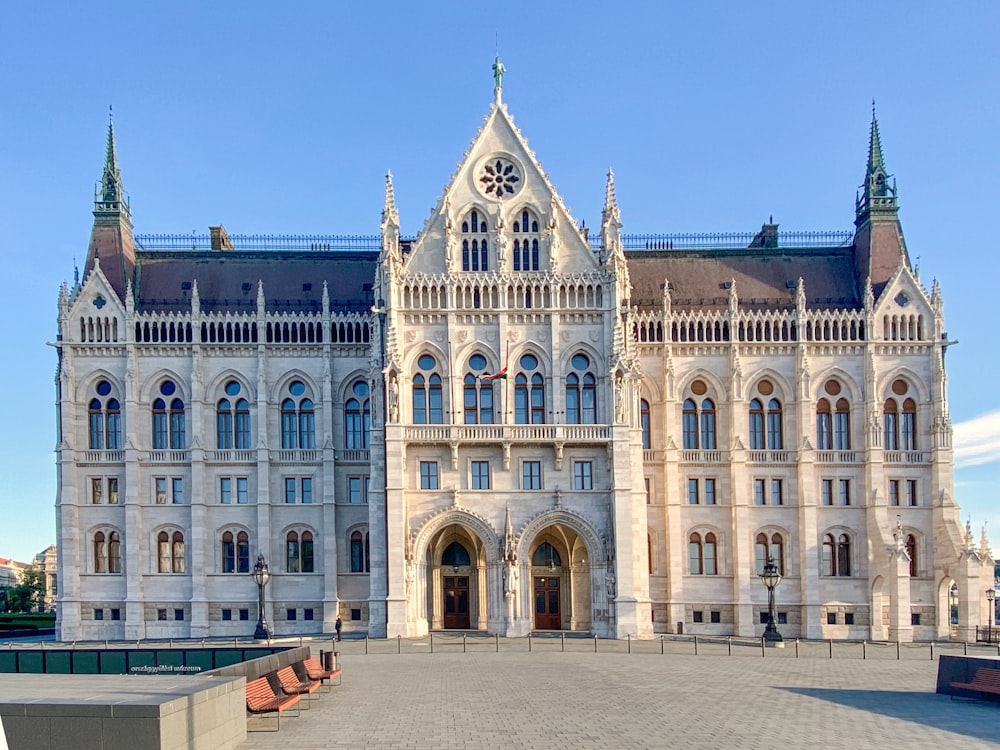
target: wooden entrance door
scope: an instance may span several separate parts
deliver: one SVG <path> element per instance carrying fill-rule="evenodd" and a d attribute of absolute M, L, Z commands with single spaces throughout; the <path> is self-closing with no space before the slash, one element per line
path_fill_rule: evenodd
<path fill-rule="evenodd" d="M 534 591 L 535 595 L 535 628 L 542 630 L 559 630 L 562 626 L 560 610 L 560 577 L 535 577 Z"/>
<path fill-rule="evenodd" d="M 469 593 L 469 578 L 465 576 L 445 576 L 443 588 L 444 609 L 443 628 L 448 629 L 470 629 Z"/>

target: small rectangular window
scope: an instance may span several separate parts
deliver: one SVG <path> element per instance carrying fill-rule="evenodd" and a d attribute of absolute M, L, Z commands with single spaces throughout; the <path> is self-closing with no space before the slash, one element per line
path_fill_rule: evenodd
<path fill-rule="evenodd" d="M 91 502 L 94 504 L 101 504 L 103 501 L 103 478 L 95 477 L 91 479 Z"/>
<path fill-rule="evenodd" d="M 777 624 L 787 624 L 787 612 L 779 611 L 777 614 Z"/>
<path fill-rule="evenodd" d="M 184 500 L 183 478 L 172 478 L 171 482 L 172 496 L 172 504 L 183 504 Z"/>
<path fill-rule="evenodd" d="M 845 625 L 854 625 L 854 613 L 849 612 L 844 614 L 844 619 Z"/>
<path fill-rule="evenodd" d="M 911 613 L 911 625 L 918 626 L 921 624 L 921 613 Z"/>
<path fill-rule="evenodd" d="M 574 489 L 579 490 L 593 490 L 593 466 L 591 461 L 576 461 L 574 464 Z"/>
<path fill-rule="evenodd" d="M 164 607 L 160 609 L 157 609 L 157 621 L 167 621 L 167 611 Z"/>
<path fill-rule="evenodd" d="M 651 479 L 647 477 L 648 478 L 644 478 L 645 489 L 646 503 L 647 505 L 651 504 Z"/>
<path fill-rule="evenodd" d="M 695 610 L 693 613 L 693 623 L 703 623 L 703 611 L 699 610 Z"/>
<path fill-rule="evenodd" d="M 476 490 L 486 490 L 490 489 L 490 474 L 488 461 L 471 461 L 471 477 L 470 488 Z"/>
<path fill-rule="evenodd" d="M 155 504 L 165 504 L 167 497 L 167 479 L 164 477 L 157 477 L 155 480 Z"/>
<path fill-rule="evenodd" d="M 718 611 L 710 611 L 710 622 L 716 624 L 721 622 L 721 613 Z"/>
<path fill-rule="evenodd" d="M 103 608 L 95 608 L 93 613 L 94 615 L 94 620 L 100 621 L 104 621 L 104 612 Z"/>
<path fill-rule="evenodd" d="M 312 478 L 306 477 L 301 479 L 301 486 L 302 504 L 313 504 L 313 489 Z"/>
<path fill-rule="evenodd" d="M 827 624 L 832 625 L 837 625 L 837 612 L 827 612 Z"/>
<path fill-rule="evenodd" d="M 185 613 L 183 608 L 174 608 L 174 621 L 183 621 L 185 618 Z"/>
<path fill-rule="evenodd" d="M 245 608 L 241 608 L 239 611 L 239 621 L 249 621 L 249 610 Z"/>
<path fill-rule="evenodd" d="M 293 608 L 288 608 L 286 611 L 286 619 L 290 621 L 295 621 L 297 618 L 297 609 Z"/>
<path fill-rule="evenodd" d="M 220 480 L 220 502 L 223 504 L 229 504 L 232 502 L 231 479 L 227 477 L 222 477 Z"/>
<path fill-rule="evenodd" d="M 772 505 L 783 505 L 783 480 L 779 479 L 771 479 L 771 496 L 770 501 Z"/>
<path fill-rule="evenodd" d="M 907 480 L 906 485 L 906 499 L 907 505 L 912 507 L 917 506 L 917 480 Z"/>
<path fill-rule="evenodd" d="M 899 480 L 894 479 L 889 481 L 889 506 L 899 506 L 900 502 L 900 484 Z"/>
<path fill-rule="evenodd" d="M 366 485 L 365 477 L 348 477 L 348 489 L 349 493 L 348 500 L 350 504 L 364 504 L 368 501 L 365 493 Z"/>
<path fill-rule="evenodd" d="M 439 489 L 438 465 L 436 461 L 420 461 L 419 467 L 420 473 L 420 489 L 429 490 L 434 490 Z"/>
<path fill-rule="evenodd" d="M 361 608 L 351 608 L 351 621 L 361 621 Z"/>
<path fill-rule="evenodd" d="M 303 619 L 309 621 L 314 620 L 314 608 L 305 608 L 303 611 Z"/>
<path fill-rule="evenodd" d="M 698 479 L 694 478 L 689 478 L 687 481 L 688 488 L 687 486 L 688 503 L 694 505 L 699 504 Z"/>
<path fill-rule="evenodd" d="M 522 462 L 522 489 L 527 490 L 541 490 L 541 462 L 536 460 L 531 460 Z"/>
<path fill-rule="evenodd" d="M 296 501 L 296 479 L 288 477 L 284 481 L 284 502 L 287 504 L 294 504 Z"/>
<path fill-rule="evenodd" d="M 222 621 L 232 621 L 232 609 L 222 609 Z"/>
<path fill-rule="evenodd" d="M 121 610 L 118 608 L 111 608 L 111 620 L 116 621 L 121 621 Z"/>
<path fill-rule="evenodd" d="M 850 479 L 840 479 L 838 483 L 838 504 L 844 506 L 848 506 L 851 504 L 850 493 Z"/>
<path fill-rule="evenodd" d="M 715 505 L 717 501 L 716 498 L 716 478 L 706 478 L 704 481 L 704 500 L 706 505 Z"/>
<path fill-rule="evenodd" d="M 761 479 L 754 479 L 754 505 L 765 505 L 765 480 Z"/>
<path fill-rule="evenodd" d="M 833 487 L 833 480 L 829 479 L 823 479 L 821 482 L 821 503 L 825 506 L 831 506 L 833 501 L 832 499 Z"/>
<path fill-rule="evenodd" d="M 248 504 L 248 477 L 239 477 L 236 479 L 237 489 L 237 504 Z"/>
<path fill-rule="evenodd" d="M 108 500 L 109 504 L 119 504 L 119 483 L 117 477 L 110 477 L 108 480 Z"/>
<path fill-rule="evenodd" d="M 769 621 L 769 615 L 768 611 L 764 610 L 759 612 L 759 622 L 762 624 L 767 624 Z"/>

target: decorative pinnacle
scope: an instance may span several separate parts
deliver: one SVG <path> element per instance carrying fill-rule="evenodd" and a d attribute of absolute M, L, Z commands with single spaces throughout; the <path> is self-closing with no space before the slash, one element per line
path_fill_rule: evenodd
<path fill-rule="evenodd" d="M 397 209 L 395 203 L 393 182 L 391 171 L 388 171 L 386 175 L 385 198 L 382 216 L 383 221 L 390 221 L 396 224 L 399 222 Z"/>
<path fill-rule="evenodd" d="M 882 154 L 879 131 L 874 98 L 872 99 L 872 116 L 869 153 L 868 162 L 868 175 L 872 174 L 876 171 L 880 169 L 884 172 L 885 168 Z"/>
<path fill-rule="evenodd" d="M 105 204 L 112 204 L 109 208 L 119 208 L 113 204 L 122 204 L 124 194 L 117 156 L 116 143 L 114 133 L 112 110 L 109 105 L 109 120 L 106 149 L 106 158 L 99 191 L 100 200 Z"/>
<path fill-rule="evenodd" d="M 606 222 L 612 218 L 620 222 L 620 211 L 617 204 L 613 171 L 610 167 L 607 174 L 605 204 L 602 214 L 602 221 Z"/>

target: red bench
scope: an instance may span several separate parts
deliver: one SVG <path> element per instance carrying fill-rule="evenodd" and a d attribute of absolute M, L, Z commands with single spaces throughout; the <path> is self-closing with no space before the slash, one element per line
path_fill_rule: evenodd
<path fill-rule="evenodd" d="M 323 684 L 327 681 L 332 680 L 337 680 L 334 684 L 339 685 L 341 681 L 341 670 L 338 668 L 330 670 L 324 669 L 320 661 L 315 657 L 310 657 L 300 663 L 303 667 L 308 678 L 312 680 L 316 680 Z"/>
<path fill-rule="evenodd" d="M 983 667 L 978 669 L 970 683 L 951 682 L 950 686 L 954 688 L 959 688 L 979 692 L 982 698 L 985 699 L 986 695 L 996 695 L 1000 696 L 1000 668 L 991 668 Z"/>
<path fill-rule="evenodd" d="M 253 714 L 261 714 L 276 713 L 277 722 L 276 731 L 280 728 L 280 713 L 296 706 L 301 698 L 298 694 L 292 695 L 285 694 L 281 691 L 276 692 L 267 675 L 247 682 L 246 687 L 246 700 L 247 710 Z"/>
<path fill-rule="evenodd" d="M 319 689 L 321 683 L 307 678 L 303 680 L 298 677 L 291 666 L 287 666 L 267 676 L 272 680 L 271 684 L 276 693 L 281 690 L 286 696 L 307 696 Z"/>

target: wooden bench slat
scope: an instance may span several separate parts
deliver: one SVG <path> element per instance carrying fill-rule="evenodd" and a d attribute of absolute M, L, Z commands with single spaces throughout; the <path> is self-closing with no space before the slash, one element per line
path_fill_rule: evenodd
<path fill-rule="evenodd" d="M 956 688 L 977 691 L 984 695 L 987 694 L 1000 695 L 1000 669 L 982 667 L 976 672 L 971 681 L 967 683 L 957 682 L 951 682 L 949 686 Z"/>

